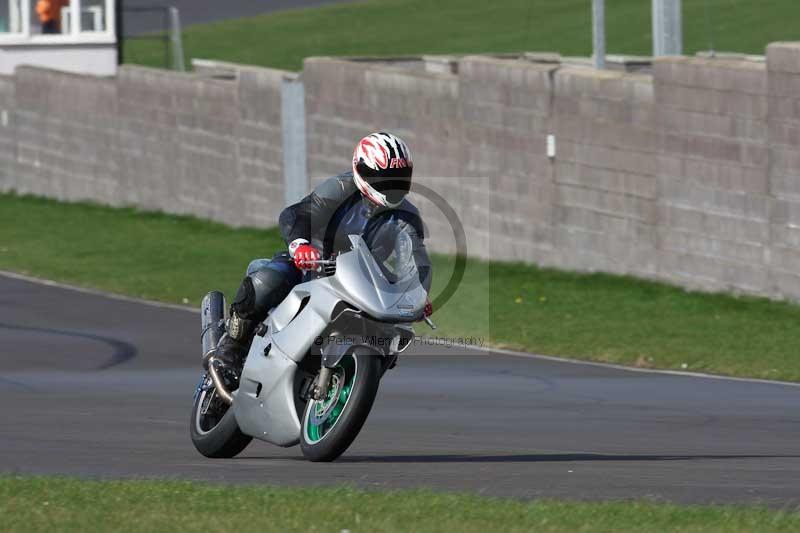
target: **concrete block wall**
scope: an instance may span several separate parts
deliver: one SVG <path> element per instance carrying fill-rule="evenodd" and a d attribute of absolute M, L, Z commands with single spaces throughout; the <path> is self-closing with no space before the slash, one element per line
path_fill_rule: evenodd
<path fill-rule="evenodd" d="M 599 72 L 583 68 L 560 68 L 555 74 L 553 121 L 552 131 L 557 143 L 555 178 L 556 183 L 554 252 L 547 264 L 583 270 L 598 270 L 652 277 L 659 271 L 655 257 L 657 214 L 657 155 L 659 147 L 659 136 L 654 127 L 654 97 L 651 77 L 615 71 Z"/>
<path fill-rule="evenodd" d="M 117 173 L 113 153 L 116 134 L 116 85 L 113 79 L 100 79 L 26 67 L 17 69 L 14 88 L 15 102 L 13 117 L 16 140 L 16 167 L 12 187 L 19 192 L 46 196 L 66 201 L 90 199 L 102 202 L 114 202 L 118 194 L 115 177 Z"/>
<path fill-rule="evenodd" d="M 450 201 L 467 229 L 472 255 L 530 262 L 576 270 L 598 270 L 656 278 L 703 290 L 730 290 L 773 296 L 800 297 L 800 234 L 795 233 L 800 214 L 800 152 L 796 153 L 800 124 L 796 124 L 800 45 L 778 43 L 770 47 L 769 63 L 731 59 L 666 58 L 658 61 L 653 75 L 606 71 L 510 58 L 463 57 L 454 72 L 433 76 L 417 70 L 320 58 L 307 60 L 303 74 L 307 87 L 308 124 L 311 134 L 309 165 L 312 176 L 321 177 L 348 167 L 351 147 L 363 133 L 379 128 L 395 130 L 411 142 L 421 183 L 429 182 Z M 444 220 L 433 220 L 434 249 L 446 249 L 448 233 Z M 545 151 L 548 134 L 556 140 L 556 157 L 549 159 Z M 431 176 L 459 176 L 459 180 L 435 181 Z"/>
<path fill-rule="evenodd" d="M 767 265 L 770 247 L 770 217 L 772 202 L 768 180 L 769 160 L 767 137 L 767 73 L 764 63 L 739 60 L 709 60 L 689 58 L 669 58 L 655 63 L 656 123 L 662 139 L 658 170 L 658 257 L 660 277 L 692 287 L 708 289 L 734 289 L 754 293 L 766 293 L 771 291 Z"/>
<path fill-rule="evenodd" d="M 426 186 L 446 198 L 466 229 L 470 255 L 529 262 L 575 270 L 600 270 L 665 280 L 692 288 L 735 291 L 800 300 L 800 43 L 776 43 L 769 46 L 766 61 L 667 57 L 656 61 L 653 75 L 605 71 L 521 58 L 462 57 L 448 59 L 448 68 L 434 71 L 375 62 L 310 57 L 300 77 L 305 89 L 307 164 L 311 184 L 350 167 L 353 145 L 367 132 L 386 128 L 406 138 L 414 152 L 419 192 Z M 12 189 L 68 200 L 85 199 L 197 215 L 234 225 L 273 226 L 284 201 L 282 107 L 285 72 L 226 64 L 216 79 L 212 69 L 194 76 L 125 66 L 115 79 L 91 78 L 26 67 L 0 81 L 0 190 Z M 425 216 L 431 249 L 453 252 L 451 225 L 429 199 L 414 194 Z M 555 158 L 547 155 L 549 137 L 555 141 Z"/>
<path fill-rule="evenodd" d="M 366 69 L 358 63 L 341 60 L 312 58 L 305 61 L 302 78 L 305 88 L 307 146 L 308 152 L 307 163 L 311 186 L 316 185 L 326 177 L 337 174 L 350 168 L 353 149 L 358 140 L 375 127 L 377 115 L 366 100 Z M 408 130 L 402 132 L 408 136 Z"/>
<path fill-rule="evenodd" d="M 769 228 L 770 240 L 769 270 L 772 293 L 800 300 L 800 43 L 774 43 L 767 48 L 768 92 L 768 180 L 769 194 L 773 202 Z"/>
<path fill-rule="evenodd" d="M 232 80 L 211 79 L 188 74 L 125 66 L 115 78 L 99 78 L 26 67 L 19 68 L 13 78 L 0 78 L 0 112 L 8 110 L 10 125 L 0 128 L 1 189 L 46 196 L 66 201 L 89 200 L 116 206 L 126 205 L 180 214 L 189 214 L 238 226 L 271 226 L 284 204 L 282 166 L 281 94 L 284 71 L 240 67 Z"/>
<path fill-rule="evenodd" d="M 0 191 L 10 189 L 15 178 L 16 174 L 15 170 L 16 160 L 16 136 L 13 122 L 15 105 L 14 100 L 14 78 L 9 76 L 0 76 Z"/>
<path fill-rule="evenodd" d="M 554 65 L 540 65 L 519 60 L 504 60 L 482 57 L 465 57 L 459 63 L 460 97 L 459 101 L 460 123 L 453 130 L 461 130 L 461 176 L 483 177 L 483 181 L 475 182 L 484 189 L 472 192 L 473 208 L 464 213 L 462 220 L 469 232 L 483 237 L 473 241 L 472 251 L 475 255 L 546 264 L 553 251 L 554 243 L 553 227 L 557 192 L 554 181 L 554 166 L 546 154 L 547 136 L 551 128 L 553 78 Z M 434 138 L 429 146 L 437 147 Z"/>
<path fill-rule="evenodd" d="M 238 98 L 239 112 L 235 133 L 238 164 L 237 175 L 239 185 L 222 182 L 226 190 L 220 192 L 235 202 L 239 202 L 239 209 L 249 214 L 245 225 L 259 227 L 274 227 L 277 216 L 284 206 L 284 183 L 281 102 L 283 80 L 286 72 L 274 69 L 240 68 L 238 75 Z"/>
<path fill-rule="evenodd" d="M 120 180 L 127 184 L 121 203 L 172 212 L 195 215 L 234 225 L 259 226 L 270 225 L 276 213 L 283 206 L 282 153 L 280 102 L 282 72 L 265 69 L 240 69 L 235 81 L 199 78 L 191 75 L 125 66 L 118 75 L 119 107 L 119 138 Z"/>
<path fill-rule="evenodd" d="M 470 255 L 531 262 L 576 269 L 595 269 L 654 276 L 656 169 L 652 78 L 622 73 L 598 73 L 587 69 L 559 68 L 557 64 L 473 56 L 459 59 L 457 73 L 435 74 L 383 65 L 371 65 L 369 69 L 356 62 L 319 58 L 307 60 L 304 67 L 309 132 L 309 170 L 316 179 L 348 168 L 351 148 L 364 133 L 382 128 L 398 132 L 412 145 L 417 173 L 416 182 L 430 187 L 447 199 L 466 228 Z M 424 210 L 434 250 L 452 251 L 452 230 L 436 208 L 423 198 L 414 197 Z M 552 132 L 557 138 L 557 158 L 547 158 L 547 138 Z"/>

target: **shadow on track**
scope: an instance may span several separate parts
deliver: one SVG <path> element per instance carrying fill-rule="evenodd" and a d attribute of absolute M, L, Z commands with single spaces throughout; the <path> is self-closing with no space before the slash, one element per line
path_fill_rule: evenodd
<path fill-rule="evenodd" d="M 674 461 L 768 459 L 800 458 L 800 455 L 673 455 L 618 455 L 582 453 L 568 453 L 564 454 L 525 454 L 503 455 L 469 455 L 463 454 L 419 455 L 369 456 L 343 456 L 336 462 L 349 463 L 503 463 L 526 462 L 572 462 L 617 461 L 623 462 L 636 461 Z"/>
<path fill-rule="evenodd" d="M 762 454 L 743 454 L 717 455 L 701 454 L 695 455 L 667 454 L 648 454 L 636 455 L 579 453 L 521 454 L 499 455 L 435 454 L 372 456 L 358 455 L 341 457 L 334 462 L 339 463 L 395 463 L 399 464 L 408 463 L 517 463 L 582 462 L 605 461 L 609 462 L 658 461 L 726 460 L 771 459 L 800 459 L 800 455 Z M 307 462 L 302 456 L 264 456 L 233 457 L 232 461 L 243 460 L 282 460 Z"/>

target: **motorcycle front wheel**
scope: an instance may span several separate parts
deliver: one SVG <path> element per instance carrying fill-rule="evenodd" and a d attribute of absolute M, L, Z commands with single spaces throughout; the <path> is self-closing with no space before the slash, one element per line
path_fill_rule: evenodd
<path fill-rule="evenodd" d="M 381 362 L 378 356 L 370 352 L 362 353 L 357 349 L 353 353 L 346 355 L 332 372 L 331 383 L 327 396 L 321 400 L 309 400 L 304 411 L 301 427 L 300 445 L 304 457 L 315 462 L 333 461 L 341 455 L 352 443 L 360 431 L 368 416 L 377 394 L 381 370 Z"/>
<path fill-rule="evenodd" d="M 209 377 L 205 376 L 201 382 L 194 399 L 190 424 L 190 433 L 192 442 L 197 450 L 203 455 L 210 458 L 231 458 L 237 455 L 246 448 L 253 439 L 242 433 L 239 428 L 234 415 L 233 409 L 222 401 L 217 395 Z"/>

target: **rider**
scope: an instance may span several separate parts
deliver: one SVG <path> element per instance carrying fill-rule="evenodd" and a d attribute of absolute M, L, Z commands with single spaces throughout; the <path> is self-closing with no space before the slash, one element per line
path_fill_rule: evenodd
<path fill-rule="evenodd" d="M 327 179 L 299 202 L 284 209 L 279 218 L 280 234 L 288 246 L 288 251 L 277 252 L 272 259 L 259 259 L 251 262 L 231 306 L 228 330 L 217 347 L 215 358 L 224 366 L 232 369 L 239 368 L 257 327 L 267 316 L 269 311 L 283 300 L 294 286 L 302 281 L 302 272 L 317 269 L 315 261 L 350 249 L 348 235 L 361 235 L 368 239 L 388 223 L 399 225 L 410 235 L 413 245 L 413 255 L 423 287 L 429 291 L 431 279 L 431 266 L 423 241 L 424 235 L 422 222 L 418 211 L 405 197 L 410 189 L 413 166 L 411 155 L 406 143 L 392 133 L 379 132 L 366 136 L 357 144 L 353 157 L 352 170 Z M 433 311 L 428 300 L 424 313 L 427 318 Z"/>

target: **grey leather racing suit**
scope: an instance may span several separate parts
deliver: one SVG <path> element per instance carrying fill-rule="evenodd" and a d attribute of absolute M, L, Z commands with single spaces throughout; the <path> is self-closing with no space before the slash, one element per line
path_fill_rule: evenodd
<path fill-rule="evenodd" d="M 331 257 L 350 248 L 349 235 L 361 235 L 368 244 L 388 223 L 400 228 L 412 238 L 413 254 L 422 284 L 426 290 L 430 289 L 432 273 L 430 260 L 424 245 L 424 228 L 417 208 L 407 198 L 395 209 L 378 208 L 363 197 L 354 182 L 352 172 L 347 172 L 327 179 L 300 201 L 284 209 L 279 218 L 279 227 L 282 238 L 288 245 L 297 239 L 305 239 L 322 252 L 323 257 Z M 232 310 L 245 319 L 259 321 L 265 319 L 270 309 L 276 306 L 286 297 L 293 286 L 302 281 L 302 273 L 296 268 L 287 251 L 277 252 L 272 259 L 257 259 L 249 264 L 246 276 L 232 304 Z"/>

